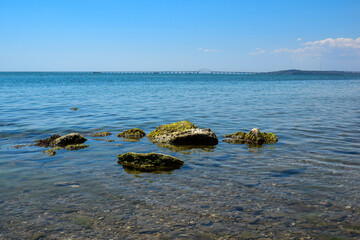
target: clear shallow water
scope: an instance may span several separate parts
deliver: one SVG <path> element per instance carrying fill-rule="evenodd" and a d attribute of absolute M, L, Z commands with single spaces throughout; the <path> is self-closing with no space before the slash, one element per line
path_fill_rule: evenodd
<path fill-rule="evenodd" d="M 137 75 L 74 73 L 0 73 L 0 238 L 7 239 L 42 238 L 105 239 L 114 238 L 135 239 L 144 238 L 225 239 L 230 238 L 279 239 L 309 237 L 315 239 L 356 239 L 360 237 L 360 89 L 360 78 L 337 76 L 201 75 Z M 136 126 L 148 133 L 159 125 L 187 119 L 202 128 L 211 128 L 221 141 L 214 148 L 186 149 L 166 149 L 151 143 L 145 138 L 137 142 L 125 142 L 115 136 L 119 132 Z M 180 170 L 161 174 L 126 172 L 117 162 L 117 155 L 128 151 L 165 153 L 182 159 L 186 162 Z M 97 131 L 111 131 L 113 135 L 103 139 L 112 139 L 116 142 L 97 141 L 88 135 L 89 148 L 77 151 L 60 150 L 54 157 L 44 154 L 45 149 L 28 145 L 56 133 L 60 135 L 75 132 L 87 135 Z M 236 131 L 248 131 L 257 126 L 262 131 L 277 133 L 279 143 L 258 148 L 222 142 L 223 136 Z M 27 145 L 19 149 L 12 146 L 20 144 Z"/>

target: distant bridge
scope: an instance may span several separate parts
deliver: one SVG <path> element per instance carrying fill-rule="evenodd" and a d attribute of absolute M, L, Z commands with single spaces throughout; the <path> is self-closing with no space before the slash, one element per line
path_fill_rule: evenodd
<path fill-rule="evenodd" d="M 256 74 L 260 74 L 262 73 L 252 72 L 242 72 L 222 71 L 211 71 L 207 72 L 193 71 L 105 71 L 103 72 L 93 72 L 94 74 L 98 73 L 99 74 L 110 74 L 114 73 L 121 74 L 159 74 L 163 75 L 174 74 L 207 74 L 226 75 L 224 74 L 231 75 L 245 75 Z"/>

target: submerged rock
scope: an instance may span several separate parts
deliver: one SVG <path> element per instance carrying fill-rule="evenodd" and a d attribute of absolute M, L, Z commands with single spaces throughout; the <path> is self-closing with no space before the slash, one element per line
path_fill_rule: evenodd
<path fill-rule="evenodd" d="M 118 163 L 122 165 L 125 168 L 148 172 L 157 171 L 167 171 L 180 168 L 184 163 L 183 161 L 174 157 L 167 155 L 163 154 L 151 153 L 137 153 L 130 152 L 118 155 Z"/>
<path fill-rule="evenodd" d="M 66 135 L 65 135 L 55 139 L 51 144 L 51 146 L 54 146 L 65 147 L 68 145 L 81 144 L 88 140 L 79 134 L 77 133 L 71 133 Z"/>
<path fill-rule="evenodd" d="M 147 136 L 152 142 L 159 143 L 164 143 L 182 145 L 214 145 L 218 144 L 218 140 L 215 133 L 209 129 L 200 129 L 195 125 L 188 121 L 183 121 L 164 125 L 158 127 Z"/>
<path fill-rule="evenodd" d="M 134 129 L 130 129 L 122 132 L 118 134 L 117 133 L 117 137 L 127 138 L 131 138 L 138 139 L 144 137 L 146 135 L 144 131 L 138 128 L 132 128 Z"/>
<path fill-rule="evenodd" d="M 53 135 L 48 138 L 43 139 L 34 141 L 36 142 L 35 146 L 42 147 L 50 147 L 53 141 L 61 136 L 58 135 L 56 134 L 54 135 Z"/>
<path fill-rule="evenodd" d="M 109 136 L 112 134 L 109 132 L 99 132 L 91 134 L 91 137 L 104 137 Z"/>
<path fill-rule="evenodd" d="M 250 132 L 246 134 L 245 132 L 236 132 L 232 134 L 226 135 L 225 136 L 227 139 L 222 140 L 225 142 L 241 144 L 245 143 L 262 144 L 272 143 L 276 143 L 278 140 L 275 134 L 273 133 L 259 132 L 261 131 L 257 128 L 253 128 Z"/>
<path fill-rule="evenodd" d="M 193 153 L 198 152 L 213 152 L 216 147 L 213 145 L 183 145 L 165 144 L 160 144 L 162 143 L 156 145 L 159 146 L 159 147 L 168 149 L 173 152 L 179 152 L 185 154 Z"/>
<path fill-rule="evenodd" d="M 50 149 L 45 151 L 46 154 L 48 154 L 48 156 L 53 156 L 57 153 L 56 152 L 53 148 Z"/>
<path fill-rule="evenodd" d="M 75 144 L 71 145 L 68 145 L 64 148 L 69 151 L 84 149 L 88 147 L 89 147 L 89 145 L 79 144 Z"/>
<path fill-rule="evenodd" d="M 22 144 L 19 145 L 14 145 L 13 148 L 18 149 L 20 149 L 28 145 Z"/>

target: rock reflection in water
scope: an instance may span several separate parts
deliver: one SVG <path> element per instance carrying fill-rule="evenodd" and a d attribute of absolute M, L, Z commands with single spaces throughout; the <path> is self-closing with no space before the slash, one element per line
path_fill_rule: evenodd
<path fill-rule="evenodd" d="M 146 173 L 157 174 L 168 174 L 168 175 L 172 174 L 173 169 L 172 171 L 156 171 L 148 172 L 142 171 L 135 169 L 131 168 L 123 167 L 124 171 L 129 174 L 138 175 Z"/>
<path fill-rule="evenodd" d="M 182 145 L 164 144 L 157 144 L 159 147 L 168 149 L 173 152 L 178 152 L 182 154 L 187 154 L 205 152 L 212 152 L 215 150 L 216 146 L 194 145 Z"/>

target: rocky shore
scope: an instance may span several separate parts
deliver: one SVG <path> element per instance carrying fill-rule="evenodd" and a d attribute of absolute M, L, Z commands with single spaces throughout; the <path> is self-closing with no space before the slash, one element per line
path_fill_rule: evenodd
<path fill-rule="evenodd" d="M 182 151 L 192 149 L 199 149 L 206 148 L 208 151 L 220 142 L 215 134 L 210 128 L 201 129 L 194 124 L 188 121 L 182 121 L 163 125 L 157 127 L 146 136 L 153 143 L 163 148 L 167 148 L 173 151 Z M 174 157 L 167 155 L 155 153 L 137 153 L 129 152 L 118 155 L 118 163 L 125 168 L 123 169 L 149 172 L 160 171 L 169 171 L 180 168 L 184 163 L 183 161 Z M 72 133 L 61 136 L 56 134 L 44 139 L 36 140 L 34 146 L 43 147 L 53 147 L 44 152 L 50 156 L 55 156 L 57 150 L 64 149 L 71 151 L 88 148 L 90 146 L 83 144 L 88 140 L 79 133 Z M 223 142 L 238 144 L 249 144 L 250 147 L 254 145 L 259 146 L 270 143 L 276 143 L 278 140 L 274 133 L 261 132 L 258 128 L 253 128 L 249 133 L 241 132 L 237 132 L 230 134 L 224 136 Z M 136 142 L 147 135 L 142 129 L 136 128 L 132 128 L 119 133 L 115 136 L 125 139 L 123 141 Z M 113 142 L 116 140 L 99 138 L 111 136 L 111 132 L 103 131 L 105 132 L 95 132 L 90 135 L 95 140 L 109 142 Z"/>

